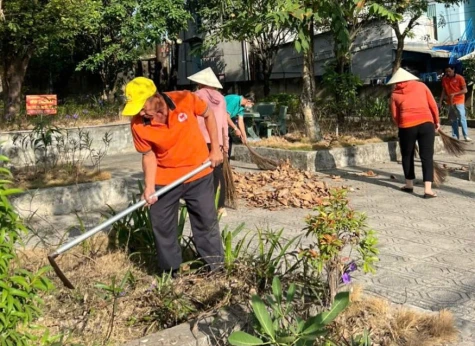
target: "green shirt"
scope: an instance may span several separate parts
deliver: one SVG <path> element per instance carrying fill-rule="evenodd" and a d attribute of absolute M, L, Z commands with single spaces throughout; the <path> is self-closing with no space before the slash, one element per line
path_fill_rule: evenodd
<path fill-rule="evenodd" d="M 232 120 L 234 118 L 237 116 L 244 116 L 244 112 L 245 108 L 241 105 L 242 100 L 242 96 L 234 94 L 230 94 L 225 96 L 227 114 L 228 112 Z"/>

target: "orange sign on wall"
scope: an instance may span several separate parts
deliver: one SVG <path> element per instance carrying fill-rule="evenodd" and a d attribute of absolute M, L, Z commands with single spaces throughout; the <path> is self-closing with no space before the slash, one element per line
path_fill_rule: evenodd
<path fill-rule="evenodd" d="M 39 114 L 52 115 L 57 114 L 57 95 L 26 95 L 26 107 L 27 115 L 41 115 Z"/>

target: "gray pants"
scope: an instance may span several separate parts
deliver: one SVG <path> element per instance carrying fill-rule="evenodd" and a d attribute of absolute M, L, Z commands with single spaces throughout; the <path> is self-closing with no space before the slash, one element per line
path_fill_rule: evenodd
<path fill-rule="evenodd" d="M 182 262 L 182 254 L 178 239 L 177 229 L 178 223 L 179 201 L 181 197 L 185 200 L 189 215 L 195 245 L 201 258 L 205 260 L 212 271 L 222 266 L 224 254 L 214 198 L 213 173 L 199 179 L 179 186 L 159 198 L 157 202 L 151 206 L 151 219 L 160 269 L 166 271 L 178 269 Z M 164 186 L 155 186 L 159 189 Z"/>

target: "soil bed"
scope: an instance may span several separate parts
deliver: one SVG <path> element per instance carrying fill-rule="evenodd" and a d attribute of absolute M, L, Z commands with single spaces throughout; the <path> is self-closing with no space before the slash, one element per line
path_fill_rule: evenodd
<path fill-rule="evenodd" d="M 182 274 L 176 279 L 161 279 L 153 275 L 154 270 L 143 267 L 131 261 L 130 256 L 121 251 L 107 252 L 107 237 L 98 237 L 84 247 L 75 249 L 59 258 L 59 265 L 76 286 L 74 290 L 66 289 L 52 272 L 48 274 L 57 287 L 56 291 L 42 297 L 45 301 L 44 315 L 36 324 L 49 328 L 52 335 L 64 333 L 68 336 L 66 344 L 95 345 L 118 345 L 185 322 L 211 316 L 225 306 L 246 303 L 257 290 L 252 279 L 254 272 L 251 268 L 237 267 L 229 276 L 223 273 L 212 275 Z M 370 330 L 373 346 L 436 346 L 455 340 L 457 332 L 454 326 L 452 314 L 445 311 L 438 314 L 426 314 L 393 305 L 382 299 L 361 297 L 361 290 L 354 289 L 351 296 L 352 304 L 329 329 L 330 337 L 344 344 L 343 340 Z M 37 249 L 21 252 L 19 265 L 34 270 L 46 264 L 46 251 Z M 115 281 L 115 298 L 109 289 Z"/>

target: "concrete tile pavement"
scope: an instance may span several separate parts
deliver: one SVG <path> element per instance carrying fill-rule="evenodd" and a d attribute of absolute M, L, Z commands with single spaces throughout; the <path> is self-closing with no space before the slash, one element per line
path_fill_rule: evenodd
<path fill-rule="evenodd" d="M 379 233 L 381 255 L 376 275 L 360 275 L 355 279 L 364 285 L 368 292 L 386 297 L 398 304 L 404 303 L 428 310 L 448 309 L 453 312 L 462 331 L 462 338 L 459 345 L 475 345 L 475 182 L 468 182 L 468 172 L 460 170 L 453 172 L 445 185 L 436 189 L 439 195 L 436 199 L 426 200 L 422 198 L 423 188 L 421 183 L 416 184 L 415 194 L 400 193 L 399 188 L 403 183 L 402 168 L 397 162 L 385 162 L 366 167 L 353 167 L 320 173 L 329 184 L 344 184 L 353 188 L 349 196 L 354 208 L 368 215 L 368 223 Z M 238 210 L 228 210 L 228 216 L 222 219 L 222 226 L 235 227 L 244 221 L 249 229 L 266 228 L 277 230 L 284 228 L 286 237 L 291 237 L 302 233 L 304 218 L 310 211 L 298 209 L 287 209 L 274 212 L 248 207 L 242 203 Z M 136 190 L 137 182 L 142 177 L 139 153 L 105 158 L 102 169 L 110 170 L 114 176 L 129 178 L 131 190 Z M 450 167 L 459 168 L 475 160 L 475 144 L 471 143 L 467 155 L 458 159 L 445 154 L 435 156 L 437 161 Z M 237 171 L 253 169 L 252 165 L 232 162 Z M 366 177 L 355 174 L 372 169 L 377 177 Z M 334 182 L 328 174 L 336 174 L 342 177 L 343 182 Z M 421 177 L 419 165 L 416 169 L 416 176 Z M 470 137 L 475 138 L 473 129 Z"/>

